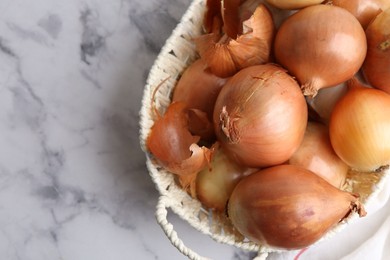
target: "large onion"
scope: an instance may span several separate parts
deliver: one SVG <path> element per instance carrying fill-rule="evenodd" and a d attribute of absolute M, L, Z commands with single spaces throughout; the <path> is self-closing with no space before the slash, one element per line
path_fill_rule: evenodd
<path fill-rule="evenodd" d="M 333 5 L 341 7 L 347 10 L 355 16 L 359 21 L 365 29 L 373 19 L 377 15 L 383 10 L 387 9 L 390 5 L 390 0 L 332 0 L 330 1 Z"/>
<path fill-rule="evenodd" d="M 353 76 L 360 68 L 365 58 L 367 45 L 364 31 L 360 24 L 354 16 L 343 8 L 329 5 L 316 5 L 302 9 L 285 20 L 277 33 L 275 41 L 275 55 L 278 62 L 286 68 L 291 74 L 295 76 L 301 85 L 305 95 L 311 96 L 315 96 L 318 90 L 322 88 L 334 86 L 347 80 Z"/>
<path fill-rule="evenodd" d="M 356 195 L 337 189 L 324 180 L 308 170 L 294 165 L 281 165 L 268 168 L 251 174 L 240 181 L 234 190 L 229 200 L 228 209 L 228 215 L 234 225 L 241 233 L 252 241 L 274 247 L 288 249 L 295 249 L 307 247 L 322 237 L 327 231 L 349 215 L 355 209 L 362 217 L 366 213 L 360 204 Z"/>
<path fill-rule="evenodd" d="M 217 99 L 214 111 L 214 126 L 217 137 L 229 155 L 240 163 L 250 167 L 263 167 L 285 162 L 295 151 L 302 141 L 307 121 L 307 105 L 296 81 L 281 68 L 275 65 L 268 64 L 249 67 L 242 70 L 230 79 L 222 89 Z"/>
<path fill-rule="evenodd" d="M 361 171 L 373 171 L 383 166 L 389 165 L 390 161 L 390 95 L 380 90 L 369 88 L 364 86 L 355 79 L 348 82 L 349 86 L 349 91 L 336 105 L 331 116 L 330 125 L 330 137 L 332 145 L 337 155 L 351 167 L 356 170 Z"/>
<path fill-rule="evenodd" d="M 363 71 L 365 76 L 367 80 L 371 85 L 375 87 L 383 90 L 390 94 L 390 8 L 377 16 L 374 21 L 370 24 L 366 30 L 368 45 L 367 56 L 363 66 Z"/>

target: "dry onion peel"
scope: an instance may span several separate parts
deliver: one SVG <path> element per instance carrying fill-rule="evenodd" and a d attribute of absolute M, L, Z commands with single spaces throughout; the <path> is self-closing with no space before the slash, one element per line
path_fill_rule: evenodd
<path fill-rule="evenodd" d="M 265 5 L 259 5 L 251 17 L 243 23 L 245 33 L 241 35 L 237 35 L 235 38 L 231 38 L 226 35 L 217 33 L 216 32 L 203 35 L 195 39 L 197 49 L 201 57 L 209 67 L 211 72 L 220 77 L 226 78 L 231 76 L 241 69 L 250 66 L 265 63 L 269 61 L 271 48 L 271 44 L 274 33 L 274 26 L 271 14 Z"/>
<path fill-rule="evenodd" d="M 182 102 L 175 102 L 170 104 L 165 114 L 155 122 L 147 139 L 146 144 L 147 148 L 165 169 L 177 175 L 182 176 L 181 183 L 184 188 L 189 188 L 194 191 L 194 183 L 197 173 L 209 164 L 214 151 L 213 148 L 200 147 L 196 144 L 200 141 L 200 136 L 194 136 L 189 132 L 188 111 L 187 106 Z"/>

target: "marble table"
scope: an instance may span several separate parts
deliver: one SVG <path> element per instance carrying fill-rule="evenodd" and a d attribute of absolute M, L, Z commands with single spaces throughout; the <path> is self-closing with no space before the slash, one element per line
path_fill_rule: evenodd
<path fill-rule="evenodd" d="M 17 260 L 60 260 L 185 259 L 170 243 L 155 220 L 154 211 L 159 195 L 145 168 L 145 156 L 139 146 L 139 112 L 144 84 L 150 68 L 160 49 L 190 3 L 190 0 L 33 0 L 0 0 L 0 221 L 0 259 Z M 353 259 L 355 249 L 364 247 L 366 239 L 379 231 L 382 224 L 389 215 L 389 206 L 387 193 L 382 202 L 388 206 L 365 219 L 369 225 L 358 222 L 331 240 L 312 247 L 303 255 L 301 259 Z M 174 214 L 170 213 L 169 218 L 182 238 L 189 247 L 213 259 L 252 259 L 255 254 L 217 243 L 196 231 Z M 268 259 L 290 259 L 298 253 L 294 251 L 286 254 L 271 254 Z M 381 242 L 389 248 L 389 239 Z"/>

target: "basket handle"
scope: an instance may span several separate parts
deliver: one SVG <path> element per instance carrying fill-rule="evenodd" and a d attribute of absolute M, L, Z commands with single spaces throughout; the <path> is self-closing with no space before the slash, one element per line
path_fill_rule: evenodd
<path fill-rule="evenodd" d="M 162 194 L 159 199 L 156 209 L 156 217 L 157 221 L 172 244 L 183 254 L 192 260 L 209 260 L 209 259 L 201 256 L 192 250 L 188 248 L 178 236 L 176 230 L 175 232 L 173 226 L 167 219 L 167 215 L 168 213 L 167 208 L 170 208 L 171 206 L 167 197 Z"/>
<path fill-rule="evenodd" d="M 187 257 L 192 260 L 211 260 L 201 256 L 186 246 L 185 245 L 182 240 L 178 237 L 177 233 L 174 229 L 173 225 L 167 220 L 167 215 L 168 213 L 167 208 L 171 207 L 169 200 L 166 196 L 162 195 L 159 199 L 156 209 L 156 217 L 157 221 L 170 241 L 181 253 Z M 266 260 L 268 253 L 266 252 L 259 252 L 257 256 L 252 260 Z"/>

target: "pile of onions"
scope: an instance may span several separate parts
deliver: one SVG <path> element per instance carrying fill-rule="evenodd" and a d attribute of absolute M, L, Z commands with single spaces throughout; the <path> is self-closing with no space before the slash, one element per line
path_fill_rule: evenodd
<path fill-rule="evenodd" d="M 314 97 L 319 89 L 327 87 L 332 87 L 345 81 L 352 77 L 360 68 L 365 58 L 367 46 L 365 33 L 360 24 L 354 16 L 344 9 L 339 7 L 328 5 L 315 5 L 303 9 L 286 19 L 277 32 L 275 40 L 275 56 L 277 61 L 296 77 L 301 85 L 304 94 L 310 96 Z"/>
<path fill-rule="evenodd" d="M 363 65 L 363 71 L 365 76 L 367 80 L 371 85 L 375 87 L 383 90 L 390 94 L 390 8 L 378 15 L 366 30 L 368 45 L 367 56 Z"/>
<path fill-rule="evenodd" d="M 298 148 L 303 138 L 307 121 L 307 105 L 297 83 L 283 68 L 270 64 L 250 67 L 242 70 L 232 77 L 222 89 L 217 99 L 214 110 L 214 127 L 218 139 L 230 157 L 239 163 L 251 167 L 265 167 L 285 162 Z"/>
<path fill-rule="evenodd" d="M 204 34 L 194 39 L 198 58 L 181 74 L 172 96 L 172 101 L 163 116 L 153 107 L 156 119 L 146 143 L 150 156 L 162 167 L 175 175 L 182 188 L 215 214 L 228 214 L 231 226 L 253 242 L 284 249 L 296 249 L 306 247 L 317 241 L 330 229 L 354 212 L 364 217 L 365 213 L 357 195 L 343 191 L 348 183 L 348 171 L 372 172 L 390 166 L 390 10 L 381 11 L 390 1 L 333 1 L 333 5 L 314 0 L 287 1 L 261 0 L 207 0 L 204 22 Z M 286 18 L 272 14 L 278 8 L 300 10 L 284 11 L 282 15 L 293 13 Z M 275 24 L 279 18 L 282 22 L 275 35 Z M 372 21 L 364 32 L 363 26 Z"/>

